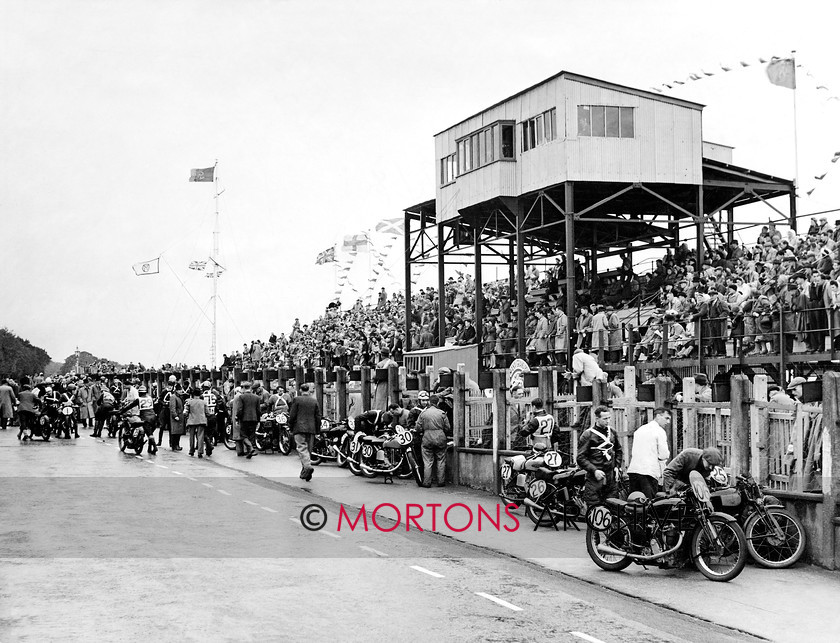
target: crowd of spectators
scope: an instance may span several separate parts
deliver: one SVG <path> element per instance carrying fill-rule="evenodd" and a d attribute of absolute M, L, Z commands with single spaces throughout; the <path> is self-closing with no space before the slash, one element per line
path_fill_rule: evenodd
<path fill-rule="evenodd" d="M 603 356 L 605 362 L 656 360 L 667 354 L 674 359 L 696 357 L 700 350 L 710 357 L 731 354 L 761 355 L 777 353 L 783 340 L 785 351 L 827 351 L 827 338 L 840 350 L 840 218 L 832 228 L 825 217 L 813 219 L 806 233 L 782 232 L 772 224 L 763 227 L 755 244 L 725 243 L 721 235 L 697 267 L 696 251 L 684 243 L 655 262 L 647 274 L 635 274 L 629 254 L 622 255 L 619 269 L 595 274 L 575 262 L 577 317 L 567 318 L 564 285 L 566 266 L 562 257 L 549 267 L 529 266 L 526 274 L 525 353 L 531 366 L 569 363 L 568 346 L 586 349 Z M 243 344 L 242 349 L 223 356 L 222 367 L 243 369 L 378 366 L 389 359 L 401 364 L 404 347 L 405 297 L 399 291 L 389 298 L 382 289 L 376 304 L 364 304 L 361 299 L 346 311 L 337 300 L 329 305 L 323 315 L 308 324 L 296 319 L 290 332 Z M 506 279 L 483 284 L 483 327 L 475 328 L 475 282 L 471 276 L 460 272 L 446 281 L 443 296 L 445 343 L 459 345 L 481 343 L 484 368 L 507 367 L 519 353 L 517 300 Z M 439 292 L 430 286 L 411 293 L 411 349 L 428 348 L 439 345 Z M 140 372 L 143 365 L 122 367 L 105 361 L 92 367 L 89 372 Z M 184 364 L 165 364 L 159 369 L 175 371 L 187 368 Z"/>

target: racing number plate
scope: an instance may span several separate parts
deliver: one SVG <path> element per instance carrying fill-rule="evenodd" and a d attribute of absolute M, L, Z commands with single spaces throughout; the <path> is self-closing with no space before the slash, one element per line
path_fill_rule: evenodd
<path fill-rule="evenodd" d="M 501 466 L 501 475 L 502 479 L 506 481 L 510 480 L 512 473 L 512 468 L 510 464 L 506 463 Z"/>
<path fill-rule="evenodd" d="M 554 468 L 558 468 L 562 466 L 562 457 L 557 451 L 551 451 L 544 454 L 544 463 L 547 467 Z"/>
<path fill-rule="evenodd" d="M 611 525 L 612 519 L 611 513 L 605 505 L 593 505 L 588 511 L 586 517 L 587 523 L 593 530 L 600 531 L 604 531 Z"/>
<path fill-rule="evenodd" d="M 412 441 L 412 436 L 410 432 L 404 430 L 403 432 L 398 432 L 395 438 L 400 445 L 405 446 L 410 445 Z"/>
<path fill-rule="evenodd" d="M 365 458 L 371 458 L 374 454 L 374 450 L 372 446 L 368 444 L 364 444 L 366 445 L 363 445 L 363 449 L 362 453 Z"/>
<path fill-rule="evenodd" d="M 535 480 L 530 484 L 528 494 L 533 498 L 538 498 L 542 496 L 545 492 L 546 488 L 546 482 L 543 480 Z"/>
<path fill-rule="evenodd" d="M 350 445 L 350 449 L 351 453 L 355 454 L 359 451 L 361 447 L 361 443 L 357 440 L 353 440 Z"/>

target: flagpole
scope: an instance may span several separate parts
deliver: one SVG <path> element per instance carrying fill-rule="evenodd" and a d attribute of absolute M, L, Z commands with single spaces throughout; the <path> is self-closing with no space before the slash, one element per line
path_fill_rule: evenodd
<path fill-rule="evenodd" d="M 211 351 L 211 367 L 214 371 L 216 367 L 217 337 L 217 306 L 218 284 L 218 264 L 219 242 L 219 207 L 218 200 L 220 193 L 218 189 L 218 176 L 215 170 L 218 164 L 217 158 L 214 167 L 214 186 L 215 218 L 213 236 L 213 252 L 212 256 L 213 268 L 213 297 Z"/>
<path fill-rule="evenodd" d="M 796 50 L 791 50 L 791 57 L 793 81 L 793 110 L 794 132 L 794 148 L 795 170 L 794 186 L 795 190 L 795 196 L 798 197 L 799 179 L 798 140 L 797 113 L 797 105 L 796 96 L 797 92 L 796 83 L 796 67 L 795 56 Z"/>

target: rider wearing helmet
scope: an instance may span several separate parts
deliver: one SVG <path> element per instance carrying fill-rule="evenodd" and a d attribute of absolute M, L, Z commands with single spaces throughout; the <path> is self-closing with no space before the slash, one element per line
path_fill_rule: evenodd
<path fill-rule="evenodd" d="M 139 397 L 137 401 L 139 412 L 139 416 L 143 423 L 144 429 L 148 439 L 148 453 L 153 455 L 157 453 L 158 449 L 154 439 L 154 430 L 157 417 L 154 408 L 154 402 L 152 398 L 149 394 L 146 386 L 142 385 L 137 389 Z"/>
<path fill-rule="evenodd" d="M 708 447 L 702 450 L 697 448 L 686 448 L 672 460 L 665 469 L 663 475 L 663 489 L 670 495 L 674 495 L 682 488 L 689 485 L 689 477 L 692 471 L 700 472 L 704 479 L 708 479 L 713 470 L 723 464 L 723 458 L 719 450 L 714 447 Z"/>
<path fill-rule="evenodd" d="M 206 455 L 208 456 L 212 455 L 213 448 L 217 442 L 217 428 L 220 426 L 224 427 L 224 404 L 217 392 L 212 389 L 210 380 L 205 380 L 201 386 L 201 396 L 206 404 L 206 415 L 207 423 L 204 435 Z"/>
<path fill-rule="evenodd" d="M 578 445 L 577 465 L 587 472 L 583 499 L 589 504 L 597 504 L 618 496 L 616 481 L 616 474 L 623 461 L 623 452 L 619 439 L 610 427 L 611 411 L 607 406 L 599 406 L 594 410 L 595 424 L 581 434 Z"/>

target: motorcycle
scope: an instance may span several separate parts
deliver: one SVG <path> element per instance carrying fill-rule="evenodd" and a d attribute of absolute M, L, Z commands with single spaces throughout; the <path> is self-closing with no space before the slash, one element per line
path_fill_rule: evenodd
<path fill-rule="evenodd" d="M 418 485 L 422 485 L 423 480 L 416 462 L 412 447 L 414 439 L 414 432 L 401 426 L 396 426 L 393 431 L 389 431 L 380 437 L 366 436 L 362 437 L 362 457 L 359 464 L 363 476 L 371 478 L 381 475 L 388 476 L 396 476 L 401 479 L 409 479 L 413 477 Z"/>
<path fill-rule="evenodd" d="M 117 423 L 117 435 L 119 448 L 121 452 L 125 452 L 127 448 L 134 450 L 137 455 L 141 455 L 146 441 L 146 437 L 143 422 L 136 416 L 119 416 Z"/>
<path fill-rule="evenodd" d="M 54 429 L 53 422 L 49 416 L 45 413 L 40 413 L 29 428 L 29 434 L 24 436 L 24 437 L 29 439 L 30 441 L 36 437 L 42 438 L 44 442 L 48 442 Z"/>
<path fill-rule="evenodd" d="M 70 439 L 71 433 L 78 437 L 78 430 L 76 416 L 76 412 L 77 406 L 70 403 L 62 405 L 59 410 L 59 423 L 56 429 L 56 437 L 59 437 L 59 433 L 63 431 L 65 439 Z"/>
<path fill-rule="evenodd" d="M 523 500 L 528 518 L 535 524 L 535 530 L 540 526 L 556 526 L 559 519 L 564 522 L 564 530 L 569 523 L 579 530 L 574 521 L 581 517 L 586 512 L 586 504 L 583 499 L 583 491 L 586 479 L 586 471 L 575 467 L 558 470 L 545 465 L 537 468 L 533 479 L 528 486 L 527 495 Z"/>
<path fill-rule="evenodd" d="M 770 568 L 785 568 L 791 566 L 798 561 L 804 552 L 806 544 L 806 537 L 804 529 L 798 518 L 785 509 L 778 499 L 770 495 L 765 495 L 756 481 L 749 474 L 736 476 L 736 486 L 711 491 L 711 499 L 715 510 L 734 516 L 745 533 L 748 551 L 755 562 L 762 566 Z"/>
<path fill-rule="evenodd" d="M 508 504 L 515 504 L 520 507 L 528 495 L 528 490 L 537 470 L 543 466 L 553 469 L 559 469 L 562 465 L 562 456 L 556 451 L 546 451 L 544 445 L 537 444 L 532 447 L 531 452 L 525 455 L 517 455 L 505 458 L 500 466 L 501 491 L 498 495 Z M 551 464 L 546 465 L 546 457 Z"/>
<path fill-rule="evenodd" d="M 348 420 L 334 421 L 324 418 L 321 422 L 321 432 L 315 435 L 311 456 L 312 464 L 317 465 L 324 461 L 334 461 L 342 468 L 347 467 L 350 456 L 350 447 L 353 432 L 350 428 Z"/>
<path fill-rule="evenodd" d="M 254 437 L 254 445 L 257 450 L 264 452 L 269 449 L 280 451 L 283 455 L 287 455 L 291 452 L 293 440 L 288 425 L 288 421 L 286 413 L 267 412 L 262 415 L 258 424 Z"/>
<path fill-rule="evenodd" d="M 236 450 L 236 442 L 233 438 L 233 425 L 229 414 L 225 414 L 224 416 L 217 416 L 217 427 L 220 422 L 223 426 L 223 431 L 216 431 L 216 437 L 215 435 L 216 445 L 223 443 L 226 448 L 230 450 Z"/>
<path fill-rule="evenodd" d="M 609 499 L 603 504 L 593 505 L 587 512 L 586 547 L 591 559 L 604 570 L 619 571 L 634 563 L 641 565 L 655 565 L 661 568 L 679 567 L 691 561 L 708 580 L 723 582 L 732 580 L 739 575 L 745 566 L 747 555 L 747 541 L 744 533 L 734 517 L 728 514 L 714 511 L 708 486 L 698 471 L 690 473 L 690 485 L 675 497 L 650 500 L 636 491 L 627 501 L 616 498 Z"/>

